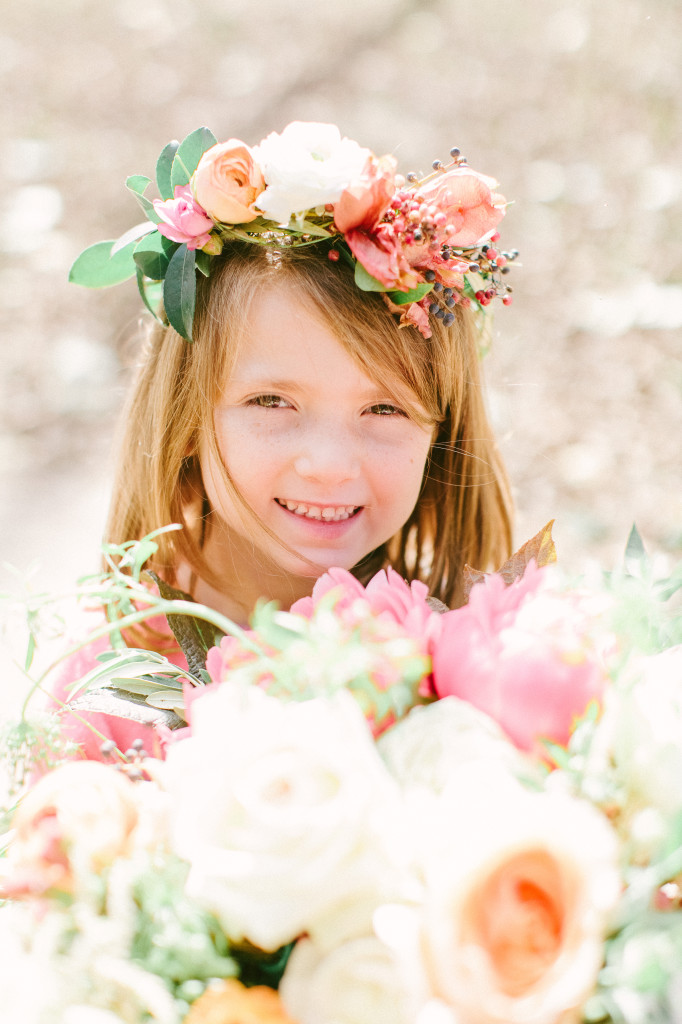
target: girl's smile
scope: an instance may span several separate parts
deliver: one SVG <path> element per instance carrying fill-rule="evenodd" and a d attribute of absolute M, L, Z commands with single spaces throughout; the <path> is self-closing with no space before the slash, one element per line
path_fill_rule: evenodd
<path fill-rule="evenodd" d="M 350 568 L 394 535 L 409 518 L 419 495 L 433 431 L 415 416 L 424 415 L 413 394 L 397 383 L 390 389 L 369 377 L 321 320 L 286 290 L 271 288 L 258 293 L 252 303 L 249 328 L 213 417 L 220 456 L 235 488 L 259 520 L 275 537 L 255 540 L 262 554 L 279 566 L 295 596 L 309 589 L 320 573 L 333 566 Z M 201 464 L 205 487 L 217 520 L 209 533 L 205 551 L 209 559 L 243 588 L 246 576 L 260 595 L 273 596 L 273 569 L 254 558 L 254 534 L 242 505 L 225 480 L 206 437 L 201 445 Z"/>

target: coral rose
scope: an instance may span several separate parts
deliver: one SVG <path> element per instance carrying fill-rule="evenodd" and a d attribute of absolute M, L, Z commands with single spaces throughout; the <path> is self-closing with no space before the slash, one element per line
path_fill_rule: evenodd
<path fill-rule="evenodd" d="M 173 199 L 162 201 L 157 199 L 153 201 L 154 210 L 161 220 L 157 228 L 161 234 L 172 241 L 180 243 L 186 243 L 189 249 L 201 248 L 209 243 L 211 230 L 214 226 L 213 222 L 195 200 L 189 186 L 176 186 Z"/>
<path fill-rule="evenodd" d="M 134 831 L 138 822 L 138 809 L 134 784 L 113 768 L 96 762 L 83 761 L 65 764 L 46 775 L 22 798 L 13 819 L 14 836 L 3 870 L 2 891 L 10 895 L 36 894 L 49 890 L 72 891 L 82 876 L 87 881 L 88 872 L 97 873 L 130 850 Z"/>
<path fill-rule="evenodd" d="M 371 230 L 376 226 L 390 204 L 395 188 L 394 180 L 397 163 L 391 155 L 377 158 L 372 155 L 367 161 L 361 176 L 350 184 L 342 194 L 334 209 L 334 220 L 338 230 L 344 233 L 352 228 L 363 227 Z"/>
<path fill-rule="evenodd" d="M 236 979 L 228 979 L 208 988 L 192 1006 L 183 1024 L 295 1024 L 285 1011 L 280 1000 L 278 993 L 269 987 L 260 985 L 248 988 Z"/>
<path fill-rule="evenodd" d="M 214 220 L 228 224 L 240 224 L 252 221 L 260 214 L 252 207 L 255 200 L 265 187 L 262 173 L 255 161 L 251 149 L 244 143 L 235 138 L 212 147 L 203 154 L 192 178 L 192 188 L 198 202 Z"/>
<path fill-rule="evenodd" d="M 576 594 L 562 594 L 548 589 L 550 568 L 539 569 L 531 562 L 521 579 L 507 587 L 502 577 L 494 573 L 473 588 L 468 605 L 442 615 L 442 632 L 433 652 L 434 689 L 439 696 L 453 695 L 468 701 L 494 718 L 520 749 L 542 753 L 540 742 L 544 738 L 565 745 L 575 720 L 584 713 L 591 700 L 600 699 L 607 679 L 590 633 L 594 620 Z"/>
<path fill-rule="evenodd" d="M 449 245 L 465 247 L 473 245 L 483 239 L 494 230 L 505 214 L 506 199 L 493 191 L 497 183 L 492 179 L 465 167 L 459 167 L 437 177 L 432 181 L 420 187 L 420 193 L 427 204 L 436 206 L 438 210 L 446 215 L 447 222 L 455 231 L 447 236 Z"/>

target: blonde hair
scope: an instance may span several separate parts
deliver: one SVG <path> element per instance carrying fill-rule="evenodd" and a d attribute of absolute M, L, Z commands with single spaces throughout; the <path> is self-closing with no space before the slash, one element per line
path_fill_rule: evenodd
<path fill-rule="evenodd" d="M 361 292 L 354 283 L 352 267 L 328 259 L 326 246 L 318 244 L 274 252 L 257 244 L 232 243 L 219 258 L 212 259 L 211 277 L 198 280 L 193 344 L 187 343 L 171 328 L 156 327 L 150 335 L 124 417 L 124 430 L 106 538 L 111 544 L 139 538 L 172 521 L 185 528 L 159 536 L 153 568 L 172 584 L 179 563 L 186 563 L 196 575 L 220 587 L 202 553 L 205 522 L 210 512 L 199 464 L 199 441 L 203 435 L 220 465 L 213 413 L 244 335 L 251 299 L 265 285 L 294 288 L 297 297 L 327 326 L 368 375 L 394 392 L 397 385 L 412 392 L 436 428 L 420 495 L 411 516 L 395 536 L 364 559 L 353 571 L 363 581 L 387 563 L 408 579 L 423 579 L 433 595 L 452 607 L 462 601 L 462 571 L 465 563 L 484 569 L 502 562 L 511 549 L 511 505 L 507 480 L 486 415 L 481 387 L 476 328 L 472 312 L 457 305 L 455 323 L 449 328 L 432 317 L 432 338 L 426 339 L 413 327 L 400 328 L 379 294 Z M 252 520 L 255 539 L 265 529 L 234 489 L 226 470 L 225 482 Z"/>

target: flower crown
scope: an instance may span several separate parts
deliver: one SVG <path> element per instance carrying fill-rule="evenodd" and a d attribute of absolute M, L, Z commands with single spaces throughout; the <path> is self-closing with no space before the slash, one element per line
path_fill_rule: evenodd
<path fill-rule="evenodd" d="M 469 168 L 458 149 L 452 149 L 447 165 L 435 160 L 427 177 L 397 175 L 393 156 L 378 156 L 341 135 L 336 125 L 293 121 L 279 134 L 272 132 L 255 149 L 234 138 L 220 144 L 205 126 L 163 149 L 156 166 L 156 183 L 162 198 L 150 200 L 145 193 L 152 179 L 136 174 L 125 181 L 149 218 L 114 241 L 99 242 L 85 250 L 72 265 L 69 280 L 90 287 L 106 287 L 136 276 L 142 300 L 155 317 L 162 303 L 167 321 L 184 338 L 191 342 L 197 272 L 209 277 L 212 257 L 219 255 L 226 240 L 237 239 L 274 248 L 315 244 L 327 239 L 330 260 L 346 259 L 354 266 L 355 283 L 362 290 L 382 293 L 391 311 L 400 315 L 400 325 L 414 324 L 426 338 L 431 335 L 430 315 L 452 324 L 456 304 L 483 309 L 498 295 L 508 305 L 512 297 L 503 277 L 518 252 L 499 252 L 497 225 L 505 214 L 506 200 L 494 190 L 497 182 Z"/>

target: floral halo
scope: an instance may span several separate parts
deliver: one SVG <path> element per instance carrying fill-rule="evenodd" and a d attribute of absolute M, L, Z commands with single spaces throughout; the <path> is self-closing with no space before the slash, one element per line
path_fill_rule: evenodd
<path fill-rule="evenodd" d="M 162 301 L 167 322 L 184 338 L 191 342 L 197 271 L 209 277 L 212 257 L 219 255 L 226 240 L 237 239 L 271 247 L 300 246 L 329 241 L 329 259 L 345 259 L 354 266 L 355 282 L 361 290 L 382 293 L 391 311 L 400 315 L 400 325 L 413 325 L 429 338 L 431 315 L 451 325 L 456 304 L 482 309 L 498 295 L 504 304 L 511 303 L 511 290 L 502 279 L 518 252 L 499 252 L 497 226 L 505 213 L 506 199 L 494 191 L 497 182 L 469 168 L 457 148 L 450 150 L 450 163 L 433 162 L 432 171 L 420 180 L 416 174 L 398 175 L 392 155 L 380 157 L 341 135 L 336 125 L 293 121 L 279 134 L 272 132 L 255 149 L 234 138 L 220 144 L 205 126 L 164 148 L 156 164 L 156 183 L 162 198 L 151 200 L 144 195 L 152 179 L 138 174 L 125 181 L 149 218 L 116 240 L 97 243 L 81 253 L 70 270 L 70 280 L 89 287 L 105 287 L 136 275 L 141 296 L 154 317 Z"/>

